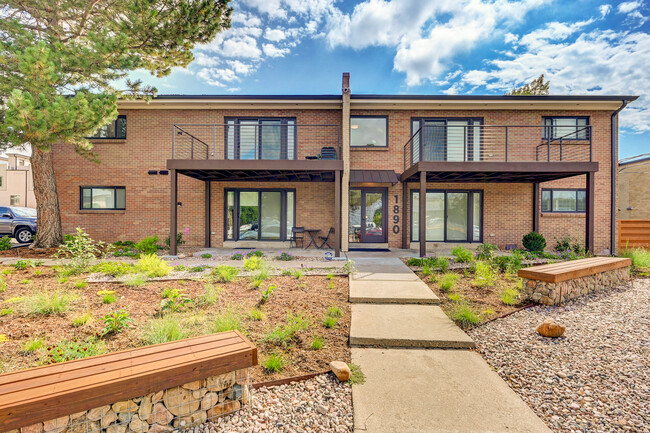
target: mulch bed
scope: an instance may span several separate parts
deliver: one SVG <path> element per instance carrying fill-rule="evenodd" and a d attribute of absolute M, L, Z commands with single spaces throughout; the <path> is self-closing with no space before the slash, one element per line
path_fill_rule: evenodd
<path fill-rule="evenodd" d="M 31 259 L 45 259 L 50 258 L 57 252 L 57 248 L 33 249 L 28 246 L 22 247 L 12 248 L 8 250 L 0 251 L 0 257 L 17 257 Z"/>
<path fill-rule="evenodd" d="M 19 271 L 7 266 L 0 269 L 12 269 L 11 274 L 5 276 L 6 290 L 0 294 L 0 309 L 11 308 L 14 312 L 0 318 L 0 334 L 5 334 L 8 340 L 0 345 L 0 372 L 14 371 L 39 365 L 48 345 L 53 345 L 65 339 L 84 339 L 98 334 L 103 327 L 102 317 L 124 306 L 134 321 L 127 330 L 116 335 L 101 338 L 109 352 L 138 347 L 145 344 L 142 339 L 149 321 L 160 313 L 161 289 L 170 287 L 179 289 L 194 300 L 204 293 L 206 283 L 202 281 L 155 281 L 139 287 L 131 287 L 117 283 L 93 283 L 84 288 L 76 288 L 74 284 L 85 276 L 76 277 L 61 285 L 56 279 L 54 270 L 45 266 Z M 262 290 L 251 289 L 249 279 L 241 277 L 230 283 L 213 285 L 224 289 L 217 303 L 199 308 L 192 303 L 183 316 L 192 318 L 188 327 L 194 335 L 209 333 L 209 326 L 219 312 L 232 308 L 242 315 L 244 334 L 257 345 L 260 360 L 272 352 L 281 353 L 288 363 L 280 373 L 265 373 L 261 366 L 254 367 L 253 382 L 267 381 L 327 370 L 330 360 L 350 361 L 348 342 L 350 323 L 350 310 L 348 302 L 348 277 L 334 276 L 335 289 L 329 289 L 327 278 L 320 276 L 303 276 L 300 280 L 287 276 L 277 276 L 265 281 L 262 289 L 272 283 L 279 286 L 262 308 L 266 316 L 261 322 L 248 318 L 248 312 L 259 304 Z M 29 296 L 44 290 L 61 290 L 78 295 L 70 310 L 61 315 L 37 316 L 20 313 L 20 303 L 4 303 L 9 298 Z M 300 332 L 287 347 L 276 347 L 262 341 L 265 334 L 277 325 L 286 323 L 287 312 L 299 313 L 311 319 L 310 329 Z M 336 327 L 329 329 L 322 326 L 322 319 L 331 305 L 336 305 L 344 311 Z M 44 340 L 44 348 L 32 354 L 22 352 L 23 343 L 38 337 Z M 71 319 L 89 311 L 95 317 L 93 322 L 78 328 L 72 326 Z M 115 304 L 103 304 L 96 292 L 101 290 L 114 290 L 118 298 Z M 310 345 L 315 334 L 325 340 L 322 350 L 311 350 Z"/>

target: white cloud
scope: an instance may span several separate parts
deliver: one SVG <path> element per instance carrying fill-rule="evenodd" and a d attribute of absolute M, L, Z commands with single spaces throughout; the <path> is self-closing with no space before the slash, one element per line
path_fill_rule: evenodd
<path fill-rule="evenodd" d="M 555 22 L 547 23 L 545 27 L 531 32 L 520 38 L 519 43 L 531 49 L 540 47 L 546 44 L 550 41 L 564 39 L 570 35 L 579 31 L 583 28 L 593 23 L 594 19 L 572 23 L 565 23 Z"/>
<path fill-rule="evenodd" d="M 285 32 L 281 29 L 266 29 L 264 36 L 265 39 L 276 42 L 282 40 L 286 38 L 286 36 Z"/>
<path fill-rule="evenodd" d="M 619 4 L 617 9 L 618 13 L 628 14 L 629 13 L 637 9 L 642 5 L 642 1 L 631 1 L 627 2 L 623 2 Z"/>
<path fill-rule="evenodd" d="M 263 44 L 263 48 L 264 54 L 268 56 L 269 57 L 282 57 L 290 51 L 288 48 L 279 48 L 272 44 Z"/>
<path fill-rule="evenodd" d="M 601 15 L 601 17 L 605 17 L 606 16 L 611 12 L 612 8 L 613 7 L 609 4 L 604 4 L 599 7 L 599 11 Z"/>

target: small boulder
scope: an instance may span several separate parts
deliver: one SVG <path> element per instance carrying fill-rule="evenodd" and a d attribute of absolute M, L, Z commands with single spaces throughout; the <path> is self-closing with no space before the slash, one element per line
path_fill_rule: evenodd
<path fill-rule="evenodd" d="M 549 318 L 545 320 L 538 326 L 537 331 L 541 336 L 552 338 L 556 338 L 562 336 L 564 333 L 566 328 L 553 320 Z"/>
<path fill-rule="evenodd" d="M 341 361 L 331 361 L 330 364 L 331 371 L 335 374 L 340 381 L 344 382 L 350 379 L 351 373 L 350 369 L 346 363 Z"/>

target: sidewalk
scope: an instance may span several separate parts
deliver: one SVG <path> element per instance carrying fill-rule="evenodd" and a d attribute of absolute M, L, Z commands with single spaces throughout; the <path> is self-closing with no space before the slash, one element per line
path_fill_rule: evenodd
<path fill-rule="evenodd" d="M 440 301 L 420 279 L 392 253 L 352 253 L 348 255 L 355 263 L 357 270 L 350 278 L 350 299 L 353 304 L 350 337 L 352 349 L 352 362 L 360 366 L 366 377 L 366 384 L 353 385 L 353 397 L 355 432 L 385 433 L 400 432 L 500 432 L 518 433 L 551 432 L 546 426 L 477 353 L 469 350 L 474 344 L 470 337 L 454 324 L 437 305 Z"/>

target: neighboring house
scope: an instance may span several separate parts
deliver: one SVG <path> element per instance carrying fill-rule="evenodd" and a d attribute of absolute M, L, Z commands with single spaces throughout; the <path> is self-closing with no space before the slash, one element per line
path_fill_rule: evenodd
<path fill-rule="evenodd" d="M 618 208 L 620 220 L 650 220 L 650 201 L 647 194 L 650 190 L 650 157 L 632 157 L 618 163 Z"/>
<path fill-rule="evenodd" d="M 36 208 L 36 202 L 33 189 L 32 171 L 30 162 L 31 150 L 28 148 L 14 148 L 0 153 L 0 206 L 19 206 Z"/>
<path fill-rule="evenodd" d="M 92 236 L 106 241 L 137 240 L 154 234 L 164 238 L 178 230 L 189 244 L 218 247 L 287 246 L 292 226 L 320 229 L 323 237 L 331 227 L 344 236 L 334 235 L 332 245 L 342 249 L 377 247 L 434 249 L 442 243 L 494 243 L 500 247 L 521 246 L 521 238 L 533 229 L 542 233 L 552 247 L 555 238 L 571 235 L 597 253 L 609 252 L 615 246 L 615 191 L 611 188 L 617 160 L 617 112 L 635 96 L 447 96 L 350 94 L 349 75 L 344 74 L 342 95 L 221 96 L 199 95 L 167 95 L 149 101 L 119 101 L 120 117 L 93 138 L 100 165 L 76 155 L 72 146 L 54 146 L 54 161 L 65 233 L 84 226 Z M 421 228 L 420 214 L 427 214 Z"/>

